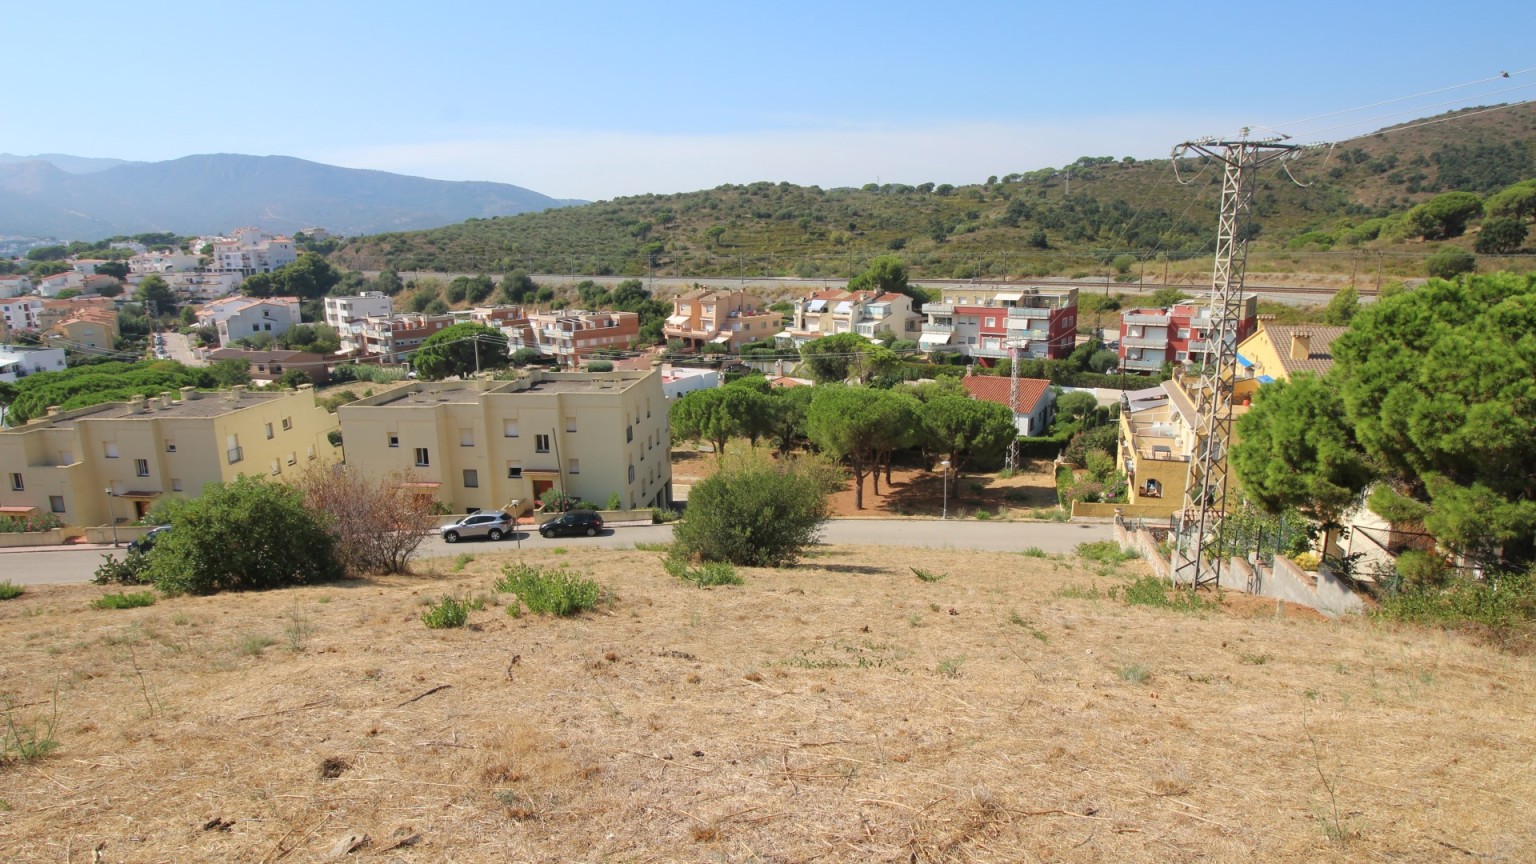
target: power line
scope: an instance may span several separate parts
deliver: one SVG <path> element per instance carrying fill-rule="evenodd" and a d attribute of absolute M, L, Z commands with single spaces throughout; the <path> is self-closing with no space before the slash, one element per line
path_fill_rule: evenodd
<path fill-rule="evenodd" d="M 1497 75 L 1429 90 L 1420 93 L 1383 100 L 1368 104 L 1276 124 L 1269 124 L 1262 127 L 1277 130 L 1287 127 L 1371 109 L 1387 105 L 1477 85 L 1511 78 L 1520 75 L 1536 71 L 1536 66 L 1514 72 L 1502 72 Z"/>

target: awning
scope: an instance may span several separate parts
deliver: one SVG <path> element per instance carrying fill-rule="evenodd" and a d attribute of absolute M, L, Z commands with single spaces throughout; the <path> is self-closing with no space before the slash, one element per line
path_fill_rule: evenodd
<path fill-rule="evenodd" d="M 942 333 L 923 333 L 920 337 L 920 345 L 941 345 L 948 344 L 953 336 L 952 332 L 946 332 Z"/>
<path fill-rule="evenodd" d="M 710 340 L 711 343 L 722 344 L 729 342 L 732 334 L 728 333 L 721 333 Z"/>
<path fill-rule="evenodd" d="M 1263 384 L 1274 383 L 1275 379 L 1269 375 L 1260 375 L 1256 380 Z"/>
<path fill-rule="evenodd" d="M 117 493 L 115 497 L 133 500 L 151 500 L 158 497 L 162 494 L 160 491 L 125 491 L 127 492 Z"/>
<path fill-rule="evenodd" d="M 995 300 L 1000 303 L 1005 302 L 1019 302 L 1024 296 L 1022 292 L 1006 292 L 995 295 Z"/>
<path fill-rule="evenodd" d="M 851 301 L 842 301 L 834 308 L 834 314 L 846 314 L 852 311 L 852 305 Z"/>
<path fill-rule="evenodd" d="M 1254 366 L 1252 362 L 1246 358 L 1239 352 L 1236 356 L 1237 363 L 1246 368 Z"/>
<path fill-rule="evenodd" d="M 560 471 L 551 469 L 524 469 L 522 473 L 526 477 L 560 477 Z"/>
<path fill-rule="evenodd" d="M 690 317 L 683 315 L 675 315 L 667 318 L 665 323 L 669 325 L 678 326 L 684 325 L 688 323 Z"/>
<path fill-rule="evenodd" d="M 822 312 L 826 307 L 827 301 L 823 299 L 816 299 L 809 302 L 806 308 L 806 312 Z"/>
<path fill-rule="evenodd" d="M 11 506 L 0 506 L 0 515 L 26 515 L 36 512 L 37 508 L 32 506 L 24 506 L 15 505 Z"/>
<path fill-rule="evenodd" d="M 405 488 L 437 488 L 441 486 L 441 483 L 437 481 L 406 481 L 400 485 Z"/>

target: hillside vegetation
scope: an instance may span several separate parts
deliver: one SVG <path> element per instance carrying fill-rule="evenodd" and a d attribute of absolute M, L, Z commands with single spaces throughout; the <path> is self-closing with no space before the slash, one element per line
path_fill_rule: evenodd
<path fill-rule="evenodd" d="M 1180 184 L 1170 161 L 1086 156 L 1063 168 L 1009 174 L 964 186 L 892 183 L 834 190 L 765 181 L 670 195 L 643 195 L 544 212 L 475 220 L 431 231 L 383 234 L 348 240 L 333 256 L 339 266 L 361 269 L 558 273 L 609 275 L 789 275 L 845 278 L 861 270 L 873 256 L 899 252 L 917 276 L 929 278 L 1024 277 L 1114 271 L 1130 278 L 1135 270 L 1210 254 L 1222 178 L 1218 168 L 1187 159 L 1179 167 Z M 1379 220 L 1405 216 L 1410 209 L 1442 192 L 1462 191 L 1485 196 L 1536 175 L 1536 105 L 1516 105 L 1508 109 L 1372 135 L 1310 152 L 1289 165 L 1299 187 L 1279 168 L 1261 175 L 1254 200 L 1253 270 L 1349 271 L 1366 252 L 1374 265 L 1402 275 L 1422 275 L 1424 260 L 1443 242 L 1471 248 L 1472 238 L 1421 238 L 1387 230 Z"/>

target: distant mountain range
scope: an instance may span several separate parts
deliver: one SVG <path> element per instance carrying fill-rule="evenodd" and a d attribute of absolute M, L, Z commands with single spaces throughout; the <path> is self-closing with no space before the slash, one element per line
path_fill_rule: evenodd
<path fill-rule="evenodd" d="M 479 218 L 514 215 L 586 202 L 553 198 L 508 183 L 440 181 L 370 170 L 348 169 L 284 156 L 198 155 L 162 162 L 142 162 L 52 154 L 25 156 L 0 154 L 0 234 L 54 237 L 63 240 L 96 240 L 114 235 L 166 231 L 181 234 L 217 233 L 250 224 L 280 234 L 317 226 L 344 235 L 427 229 Z"/>

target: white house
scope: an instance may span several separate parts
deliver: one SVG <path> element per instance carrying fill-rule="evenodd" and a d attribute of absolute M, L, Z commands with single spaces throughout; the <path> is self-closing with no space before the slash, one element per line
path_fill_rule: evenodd
<path fill-rule="evenodd" d="M 236 229 L 232 238 L 218 240 L 213 243 L 213 269 L 217 272 L 233 272 L 248 276 L 260 272 L 270 272 L 297 260 L 297 252 L 293 241 L 290 237 L 268 235 L 256 228 L 246 228 Z"/>
<path fill-rule="evenodd" d="M 44 302 L 36 297 L 21 297 L 0 301 L 0 318 L 9 329 L 41 330 L 40 316 L 44 308 Z"/>
<path fill-rule="evenodd" d="M 244 278 L 238 273 L 171 272 L 162 276 L 172 290 L 198 300 L 211 300 L 226 297 L 234 292 Z"/>
<path fill-rule="evenodd" d="M 1042 379 L 1020 378 L 1017 402 L 1011 406 L 1019 436 L 1028 437 L 1044 435 L 1055 417 L 1055 391 L 1050 381 Z M 962 379 L 962 383 L 973 398 L 1009 406 L 1011 389 L 1011 378 L 1003 376 L 983 376 L 969 375 Z"/>
<path fill-rule="evenodd" d="M 662 368 L 662 384 L 664 397 L 669 401 L 692 391 L 718 387 L 721 383 L 719 370 L 682 367 L 673 367 L 669 365 Z"/>
<path fill-rule="evenodd" d="M 27 275 L 9 274 L 0 276 L 0 299 L 10 298 L 31 293 L 33 289 L 33 283 Z"/>
<path fill-rule="evenodd" d="M 135 255 L 128 260 L 129 273 L 140 275 L 194 272 L 199 268 L 201 260 L 200 256 L 178 252 L 146 252 Z"/>
<path fill-rule="evenodd" d="M 0 344 L 0 381 L 14 382 L 21 377 L 40 372 L 62 370 L 66 368 L 65 349 Z"/>
<path fill-rule="evenodd" d="M 392 298 L 382 292 L 371 291 L 355 296 L 328 296 L 324 298 L 324 309 L 325 323 L 341 333 L 349 322 L 368 317 L 387 317 L 393 314 Z"/>
<path fill-rule="evenodd" d="M 235 340 L 263 334 L 275 337 L 301 322 L 299 300 L 293 297 L 271 298 L 232 298 L 204 305 L 197 313 L 200 326 L 211 324 L 217 328 L 221 347 L 227 346 Z"/>

